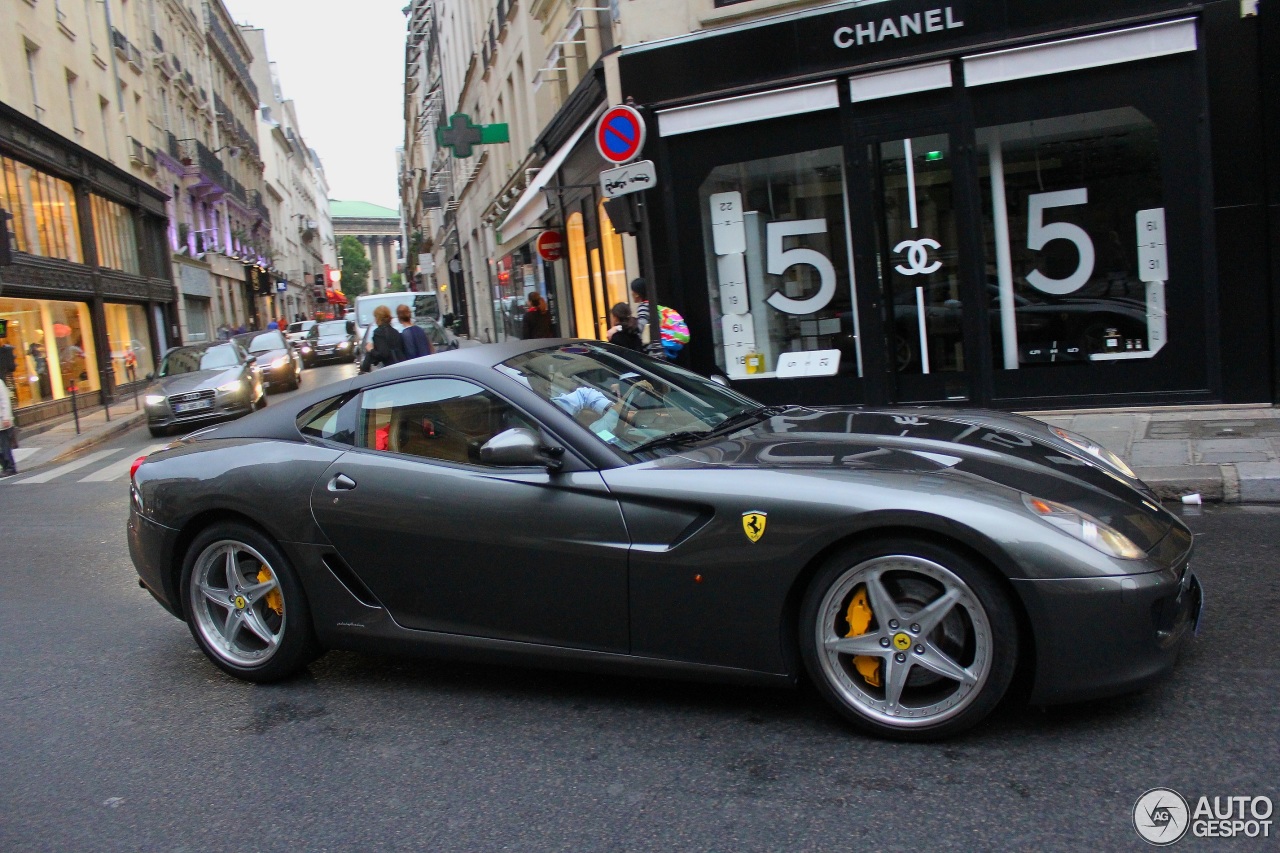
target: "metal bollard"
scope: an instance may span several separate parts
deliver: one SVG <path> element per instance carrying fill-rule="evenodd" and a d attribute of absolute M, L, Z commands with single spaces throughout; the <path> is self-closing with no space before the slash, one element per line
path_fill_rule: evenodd
<path fill-rule="evenodd" d="M 72 405 L 73 417 L 75 424 L 76 435 L 80 435 L 81 431 L 79 422 L 77 400 L 77 387 L 73 382 L 70 386 Z"/>

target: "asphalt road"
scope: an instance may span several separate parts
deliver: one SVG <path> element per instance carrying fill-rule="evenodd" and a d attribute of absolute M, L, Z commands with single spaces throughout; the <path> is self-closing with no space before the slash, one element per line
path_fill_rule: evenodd
<path fill-rule="evenodd" d="M 593 676 L 338 653 L 323 656 L 302 679 L 271 687 L 254 687 L 223 676 L 198 652 L 186 628 L 139 590 L 125 544 L 126 480 L 84 481 L 98 462 L 42 483 L 0 485 L 0 850 L 730 850 L 1147 849 L 1130 824 L 1134 801 L 1149 788 L 1168 785 L 1188 797 L 1264 795 L 1280 803 L 1280 682 L 1275 651 L 1280 644 L 1280 507 L 1207 508 L 1189 521 L 1199 536 L 1196 567 L 1208 590 L 1205 627 L 1170 680 L 1134 696 L 1047 710 L 1010 705 L 971 735 L 942 744 L 906 745 L 868 739 L 844 727 L 809 690 L 779 691 Z M 1274 823 L 1270 840 L 1183 839 L 1175 849 L 1276 849 Z M 112 446 L 131 450 L 152 444 L 143 430 Z"/>

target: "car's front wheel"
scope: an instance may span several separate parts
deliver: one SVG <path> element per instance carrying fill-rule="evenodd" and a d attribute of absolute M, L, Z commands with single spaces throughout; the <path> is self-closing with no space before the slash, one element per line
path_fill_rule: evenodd
<path fill-rule="evenodd" d="M 978 724 L 999 703 L 1012 679 L 1018 655 L 1018 627 L 1008 598 L 986 569 L 954 550 L 924 541 L 886 539 L 854 545 L 831 557 L 812 582 L 801 605 L 800 638 L 805 665 L 819 692 L 841 715 L 861 729 L 882 736 L 906 740 L 930 740 L 952 735 Z"/>
<path fill-rule="evenodd" d="M 286 558 L 275 543 L 256 529 L 240 523 L 219 523 L 201 532 L 187 551 L 181 583 L 184 611 L 191 631 L 201 649 L 217 666 L 235 677 L 256 682 L 271 682 L 291 676 L 307 665 L 318 652 L 305 593 Z"/>

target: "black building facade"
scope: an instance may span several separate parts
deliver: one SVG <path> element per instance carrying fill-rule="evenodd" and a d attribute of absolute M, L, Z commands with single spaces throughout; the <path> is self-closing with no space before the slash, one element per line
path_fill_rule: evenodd
<path fill-rule="evenodd" d="M 1070 0 L 1052 4 L 1019 0 L 884 0 L 835 4 L 622 50 L 619 65 L 622 88 L 649 116 L 645 155 L 657 162 L 659 187 L 651 191 L 654 268 L 661 302 L 678 308 L 692 329 L 688 359 L 701 372 L 722 371 L 742 390 L 765 401 L 953 403 L 1016 409 L 1276 400 L 1280 362 L 1273 329 L 1280 302 L 1275 251 L 1277 192 L 1277 3 Z"/>
<path fill-rule="evenodd" d="M 0 364 L 13 367 L 0 378 L 14 402 L 18 424 L 28 424 L 71 411 L 71 394 L 87 395 L 92 403 L 118 395 L 125 384 L 144 383 L 176 333 L 171 266 L 167 242 L 166 196 L 96 155 L 62 137 L 6 105 L 0 103 L 0 206 L 8 215 L 12 263 L 0 267 L 0 346 L 9 348 Z"/>

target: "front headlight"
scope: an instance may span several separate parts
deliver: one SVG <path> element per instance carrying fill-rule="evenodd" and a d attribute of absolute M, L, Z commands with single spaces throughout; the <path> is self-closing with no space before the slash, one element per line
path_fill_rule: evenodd
<path fill-rule="evenodd" d="M 1030 511 L 1052 525 L 1102 552 L 1121 559 L 1138 559 L 1145 556 L 1145 552 L 1123 534 L 1087 513 L 1057 502 L 1050 501 L 1023 494 L 1024 503 Z"/>
<path fill-rule="evenodd" d="M 1117 455 L 1101 446 L 1084 436 L 1058 427 L 1051 427 L 1052 432 L 1060 438 L 1092 456 L 1103 464 L 1131 480 L 1137 479 L 1135 472 Z"/>
<path fill-rule="evenodd" d="M 166 399 L 164 395 L 151 394 L 147 394 L 144 399 L 146 405 L 151 406 L 160 405 L 164 403 Z"/>
<path fill-rule="evenodd" d="M 271 362 L 270 367 L 273 369 L 280 369 L 285 367 L 289 362 L 289 358 L 286 356 L 282 356 Z"/>
<path fill-rule="evenodd" d="M 237 380 L 232 382 L 226 383 L 217 387 L 218 392 L 231 393 L 242 390 L 243 384 L 241 380 Z"/>
<path fill-rule="evenodd" d="M 347 349 L 351 343 L 348 341 L 344 341 L 338 344 L 338 349 Z"/>
<path fill-rule="evenodd" d="M 311 352 L 311 347 L 309 346 L 305 346 L 305 345 L 300 348 L 302 353 L 307 353 Z"/>

